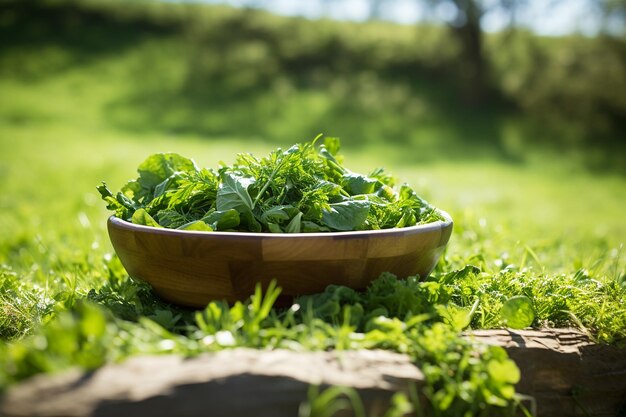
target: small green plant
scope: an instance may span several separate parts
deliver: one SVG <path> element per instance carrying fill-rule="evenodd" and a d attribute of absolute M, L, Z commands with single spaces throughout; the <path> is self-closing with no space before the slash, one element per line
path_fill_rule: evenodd
<path fill-rule="evenodd" d="M 138 168 L 139 177 L 129 182 L 115 196 L 104 184 L 97 187 L 108 208 L 114 211 L 117 217 L 142 225 L 201 231 L 215 230 L 284 233 L 345 231 L 402 227 L 441 220 L 441 215 L 406 184 L 397 189 L 392 188 L 395 181 L 380 168 L 367 175 L 357 174 L 344 167 L 338 154 L 340 140 L 326 137 L 322 145 L 316 146 L 317 140 L 300 145 L 295 145 L 284 151 L 280 149 L 274 151 L 267 157 L 259 159 L 250 154 L 240 154 L 234 165 L 221 167 L 217 172 L 210 169 L 198 169 L 193 161 L 177 154 L 156 154 L 147 158 Z"/>
<path fill-rule="evenodd" d="M 413 278 L 400 280 L 389 274 L 385 274 L 372 283 L 365 292 L 356 292 L 346 287 L 331 286 L 324 293 L 298 298 L 289 308 L 277 309 L 273 305 L 281 290 L 272 283 L 263 294 L 259 285 L 248 301 L 230 306 L 222 302 L 212 302 L 203 310 L 190 315 L 155 306 L 134 321 L 120 319 L 91 302 L 79 301 L 70 310 L 59 312 L 54 320 L 31 336 L 15 343 L 0 345 L 0 381 L 3 386 L 41 372 L 55 372 L 72 366 L 93 369 L 109 361 L 118 361 L 136 354 L 174 353 L 190 355 L 236 347 L 303 349 L 307 350 L 388 349 L 409 355 L 423 369 L 426 384 L 422 394 L 426 399 L 424 409 L 458 415 L 468 412 L 477 413 L 498 412 L 504 416 L 516 399 L 514 385 L 519 380 L 519 371 L 501 348 L 477 344 L 464 338 L 437 313 L 445 287 Z M 319 415 L 319 404 L 326 404 L 338 395 L 347 395 L 350 404 L 357 410 L 360 404 L 348 390 L 322 392 L 311 404 L 309 415 Z M 141 295 L 135 294 L 135 304 Z M 336 406 L 346 406 L 341 400 Z"/>

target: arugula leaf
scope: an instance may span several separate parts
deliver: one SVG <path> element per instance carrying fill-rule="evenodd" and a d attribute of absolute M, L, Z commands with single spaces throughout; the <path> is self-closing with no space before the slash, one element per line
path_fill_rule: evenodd
<path fill-rule="evenodd" d="M 300 233 L 301 229 L 301 221 L 303 214 L 304 213 L 298 212 L 298 214 L 292 218 L 288 225 L 286 226 L 285 231 L 288 233 Z"/>
<path fill-rule="evenodd" d="M 370 208 L 370 203 L 367 201 L 349 200 L 343 202 L 332 204 L 322 211 L 322 224 L 334 230 L 341 231 L 358 230 L 363 228 L 365 222 Z"/>
<path fill-rule="evenodd" d="M 239 230 L 252 232 L 256 233 L 264 231 L 260 223 L 259 223 L 255 217 L 252 212 L 248 211 L 249 212 L 240 213 L 241 225 L 242 226 Z"/>
<path fill-rule="evenodd" d="M 204 222 L 209 225 L 215 230 L 224 230 L 233 229 L 240 225 L 240 216 L 238 211 L 233 209 L 229 210 L 221 211 L 215 211 L 211 212 L 201 219 Z"/>
<path fill-rule="evenodd" d="M 175 173 L 168 177 L 163 181 L 154 187 L 154 199 L 162 195 L 169 189 L 175 188 L 179 180 L 183 178 L 183 173 L 179 172 L 175 172 Z"/>
<path fill-rule="evenodd" d="M 217 192 L 216 203 L 216 207 L 218 211 L 224 211 L 234 209 L 241 213 L 253 210 L 253 201 L 247 189 L 256 181 L 252 178 L 240 176 L 236 174 L 227 172 L 223 172 L 221 176 L 221 183 Z"/>
<path fill-rule="evenodd" d="M 133 213 L 137 208 L 133 202 L 120 192 L 114 197 L 112 193 L 107 187 L 104 181 L 101 185 L 96 187 L 102 198 L 107 204 L 106 208 L 110 210 L 115 211 L 115 215 L 120 218 L 127 220 L 129 220 Z"/>
<path fill-rule="evenodd" d="M 289 215 L 285 209 L 291 206 L 278 205 L 280 206 L 274 206 L 266 210 L 261 214 L 260 219 L 263 223 L 273 223 L 277 224 L 290 219 Z"/>
<path fill-rule="evenodd" d="M 309 233 L 325 232 L 329 232 L 330 230 L 329 228 L 310 221 L 302 221 L 301 228 L 302 228 L 302 232 Z"/>
<path fill-rule="evenodd" d="M 342 180 L 342 185 L 345 190 L 351 195 L 369 194 L 373 193 L 377 189 L 383 185 L 376 179 L 370 178 L 364 175 L 348 172 L 343 175 Z"/>
<path fill-rule="evenodd" d="M 213 231 L 214 229 L 202 220 L 197 220 L 199 221 L 194 221 L 183 225 L 179 227 L 178 228 L 178 229 L 183 230 L 204 231 Z"/>
<path fill-rule="evenodd" d="M 156 222 L 152 216 L 144 209 L 140 207 L 132 216 L 132 223 L 136 224 L 149 226 L 156 227 L 163 227 Z"/>

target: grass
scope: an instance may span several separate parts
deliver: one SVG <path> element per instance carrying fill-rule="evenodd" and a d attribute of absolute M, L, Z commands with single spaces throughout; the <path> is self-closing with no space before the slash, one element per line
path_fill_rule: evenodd
<path fill-rule="evenodd" d="M 504 301 L 513 296 L 528 295 L 537 314 L 533 326 L 572 326 L 584 328 L 597 342 L 623 344 L 626 326 L 623 241 L 624 237 L 620 198 L 625 186 L 623 178 L 589 175 L 563 160 L 545 167 L 545 160 L 513 166 L 498 161 L 453 163 L 442 160 L 418 165 L 406 160 L 406 148 L 346 148 L 347 164 L 359 171 L 382 165 L 392 168 L 395 174 L 415 185 L 432 203 L 449 211 L 455 219 L 455 231 L 448 250 L 429 284 L 439 286 L 434 300 L 418 287 L 407 311 L 381 311 L 393 321 L 367 325 L 367 314 L 377 310 L 375 304 L 345 300 L 330 302 L 323 294 L 309 310 L 314 320 L 303 315 L 296 319 L 279 310 L 269 316 L 249 317 L 247 327 L 232 327 L 241 312 L 225 310 L 222 305 L 206 309 L 232 318 L 209 325 L 191 312 L 163 304 L 146 287 L 129 279 L 113 254 L 104 226 L 107 214 L 93 187 L 104 179 L 117 188 L 134 175 L 134 167 L 149 153 L 174 150 L 194 157 L 202 165 L 215 167 L 220 160 L 231 161 L 235 151 L 265 152 L 274 145 L 247 139 L 176 137 L 62 123 L 48 122 L 30 125 L 5 125 L 0 129 L 2 162 L 0 227 L 5 231 L 0 242 L 0 308 L 0 330 L 8 374 L 3 375 L 5 384 L 41 372 L 55 372 L 77 365 L 89 369 L 139 353 L 175 353 L 186 355 L 234 346 L 316 349 L 386 348 L 408 353 L 424 366 L 434 360 L 440 366 L 430 369 L 432 407 L 462 409 L 468 405 L 445 405 L 462 394 L 435 395 L 453 382 L 442 379 L 442 363 L 459 361 L 449 352 L 476 350 L 471 346 L 460 345 L 451 328 L 463 328 L 453 317 L 467 317 L 472 306 L 479 300 L 471 320 L 471 328 L 491 328 L 505 325 L 499 312 Z M 407 325 L 411 316 L 425 313 L 439 318 L 424 328 Z M 491 360 L 500 361 L 497 352 L 479 350 L 483 365 L 464 371 L 481 373 Z M 435 323 L 447 323 L 453 327 L 434 327 L 444 342 L 438 348 L 427 344 Z M 344 314 L 355 317 L 362 311 L 361 320 L 353 324 Z M 368 334 L 364 340 L 353 339 L 354 332 Z M 512 397 L 498 394 L 503 401 L 513 401 Z M 490 404 L 504 414 L 509 409 Z M 101 308 L 85 307 L 85 300 Z M 473 403 L 488 406 L 477 398 Z M 442 312 L 435 305 L 448 306 Z M 66 340 L 59 336 L 75 335 Z"/>
<path fill-rule="evenodd" d="M 499 145 L 464 141 L 439 121 L 411 127 L 389 107 L 377 106 L 374 113 L 354 113 L 344 126 L 340 117 L 312 117 L 318 114 L 333 114 L 337 104 L 330 91 L 297 89 L 281 98 L 279 93 L 249 101 L 242 100 L 226 110 L 203 106 L 197 113 L 177 112 L 177 102 L 161 106 L 158 92 L 180 83 L 182 67 L 176 64 L 176 41 L 150 37 L 114 54 L 82 55 L 63 45 L 51 44 L 36 49 L 20 48 L 0 55 L 0 284 L 0 387 L 40 372 L 57 372 L 75 364 L 89 369 L 139 353 L 176 353 L 186 355 L 236 346 L 314 349 L 386 348 L 410 354 L 424 368 L 429 380 L 431 406 L 441 409 L 483 412 L 491 407 L 506 411 L 501 402 L 515 402 L 510 390 L 514 370 L 498 377 L 495 368 L 509 366 L 502 352 L 468 344 L 457 337 L 459 328 L 492 328 L 506 325 L 500 311 L 504 301 L 523 294 L 531 300 L 535 315 L 532 327 L 581 327 L 598 343 L 624 344 L 626 337 L 626 292 L 623 207 L 626 179 L 616 174 L 599 174 L 586 171 L 575 157 L 520 146 L 514 127 L 497 132 L 482 130 L 485 135 L 502 135 L 518 157 L 506 159 Z M 433 204 L 450 212 L 455 221 L 455 230 L 444 257 L 427 283 L 385 281 L 361 295 L 335 289 L 301 302 L 301 311 L 271 309 L 272 291 L 256 295 L 245 308 L 215 303 L 198 313 L 166 305 L 152 295 L 148 287 L 129 279 L 113 252 L 105 231 L 106 211 L 94 187 L 104 180 L 115 190 L 135 174 L 135 168 L 149 153 L 174 151 L 194 158 L 199 165 L 216 167 L 220 161 L 231 162 L 237 152 L 265 153 L 276 146 L 309 139 L 320 131 L 344 136 L 346 165 L 361 173 L 382 165 L 410 184 Z M 447 380 L 447 370 L 469 380 L 474 373 L 491 372 L 498 384 L 487 387 L 496 400 L 472 396 L 482 385 L 462 386 Z M 237 136 L 219 128 L 203 129 L 194 126 L 240 126 L 247 115 L 271 120 L 262 136 L 244 127 Z M 358 132 L 344 127 L 365 116 L 383 141 L 344 135 Z M 459 370 L 459 357 L 478 352 L 483 360 Z M 384 99 L 420 106 L 400 89 Z M 400 129 L 411 128 L 410 139 L 397 142 L 384 140 Z M 138 86 L 152 88 L 156 104 L 146 95 L 132 102 Z M 166 111 L 145 117 L 144 105 Z M 282 110 L 267 115 L 267 102 Z M 402 308 L 384 298 L 407 300 Z M 383 90 L 378 87 L 368 93 L 375 97 Z"/>

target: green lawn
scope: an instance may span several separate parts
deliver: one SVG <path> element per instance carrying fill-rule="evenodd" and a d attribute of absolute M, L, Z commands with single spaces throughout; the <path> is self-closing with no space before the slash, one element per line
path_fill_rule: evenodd
<path fill-rule="evenodd" d="M 281 328 L 281 341 L 294 340 L 309 349 L 383 347 L 407 352 L 422 362 L 454 363 L 429 354 L 440 348 L 426 346 L 434 331 L 451 346 L 461 343 L 453 336 L 463 325 L 444 317 L 458 310 L 463 318 L 478 299 L 477 308 L 469 319 L 472 329 L 505 326 L 499 309 L 508 298 L 521 294 L 530 297 L 536 316 L 531 326 L 580 326 L 599 342 L 623 344 L 626 339 L 626 296 L 625 259 L 626 225 L 623 212 L 626 178 L 618 175 L 590 173 L 564 151 L 560 154 L 534 149 L 517 149 L 521 158 L 507 159 L 487 143 L 469 145 L 442 125 L 432 124 L 416 129 L 412 140 L 399 143 L 381 133 L 381 140 L 361 143 L 358 138 L 344 138 L 346 166 L 363 173 L 381 165 L 412 186 L 432 204 L 449 212 L 455 220 L 453 238 L 430 282 L 436 283 L 436 298 L 426 300 L 420 283 L 410 283 L 411 298 L 425 310 L 388 312 L 389 322 L 366 322 L 367 314 L 376 308 L 377 294 L 360 295 L 359 302 L 365 309 L 363 319 L 346 319 L 344 311 L 356 311 L 352 301 L 335 294 L 314 299 L 322 325 L 277 310 L 268 315 L 251 308 L 251 316 L 219 306 L 226 314 L 247 316 L 243 329 L 229 322 L 199 323 L 191 312 L 162 304 L 144 287 L 128 279 L 116 260 L 104 228 L 108 214 L 94 187 L 104 180 L 115 190 L 135 175 L 136 166 L 151 153 L 173 151 L 195 159 L 199 166 L 217 167 L 220 161 L 231 162 L 238 151 L 264 154 L 275 147 L 310 140 L 315 133 L 336 134 L 342 121 L 309 127 L 301 120 L 332 103 L 330 92 L 299 91 L 285 99 L 288 110 L 272 115 L 279 139 L 251 134 L 245 129 L 236 137 L 224 134 L 201 135 L 202 130 L 165 129 L 163 119 L 193 124 L 188 112 L 180 116 L 172 104 L 164 115 L 153 114 L 154 124 L 139 107 L 155 103 L 129 100 L 135 84 L 176 82 L 180 68 L 168 60 L 151 61 L 165 51 L 176 51 L 167 41 L 148 41 L 114 55 L 96 55 L 76 64 L 74 53 L 58 46 L 11 52 L 0 57 L 0 135 L 0 353 L 4 353 L 5 371 L 0 371 L 0 385 L 4 386 L 35 373 L 57 371 L 76 364 L 90 368 L 134 354 L 176 352 L 187 355 L 225 347 L 220 345 L 203 346 L 198 339 L 222 330 L 235 334 L 236 345 L 285 347 L 289 344 L 268 339 L 267 330 Z M 446 372 L 431 371 L 433 405 L 443 406 L 447 396 L 436 397 Z M 219 123 L 237 126 L 248 110 L 242 102 L 229 120 L 229 112 L 218 112 Z M 418 331 L 410 317 L 426 311 L 435 324 Z M 502 360 L 501 353 L 481 350 L 486 363 Z M 326 316 L 320 310 L 329 297 L 338 307 Z M 214 114 L 197 112 L 198 124 L 209 123 Z M 357 343 L 348 335 L 365 331 L 369 338 Z M 499 399 L 512 400 L 507 390 L 492 388 Z M 394 125 L 396 115 L 381 112 L 381 121 Z M 286 139 L 291 128 L 300 136 L 309 131 L 311 136 Z M 385 331 L 389 338 L 376 339 L 371 330 Z M 91 346 L 91 356 L 80 353 L 76 346 Z M 459 410 L 468 405 L 457 395 L 455 403 Z M 70 329 L 77 332 L 74 339 L 60 337 Z M 386 284 L 381 287 L 400 291 L 401 284 Z M 261 103 L 250 104 L 257 118 Z M 308 330 L 293 326 L 300 320 L 308 325 Z M 153 65 L 159 77 L 146 70 Z M 440 321 L 452 325 L 442 331 Z M 165 339 L 174 341 L 172 346 L 160 343 Z M 502 387 L 515 381 L 503 378 Z"/>

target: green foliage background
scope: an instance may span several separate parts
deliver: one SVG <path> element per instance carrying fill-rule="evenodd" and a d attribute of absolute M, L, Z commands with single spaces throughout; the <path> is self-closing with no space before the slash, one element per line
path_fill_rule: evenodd
<path fill-rule="evenodd" d="M 216 7 L 104 2 L 4 2 L 0 2 L 0 349 L 2 386 L 36 373 L 58 371 L 73 365 L 91 368 L 138 353 L 193 353 L 220 348 L 216 332 L 227 331 L 238 346 L 285 346 L 294 341 L 306 348 L 384 347 L 401 351 L 407 349 L 425 364 L 433 358 L 459 372 L 458 357 L 478 349 L 486 359 L 467 372 L 488 372 L 489 357 L 507 369 L 504 355 L 463 344 L 456 335 L 459 328 L 492 328 L 514 323 L 501 315 L 502 306 L 512 297 L 526 296 L 534 308 L 531 326 L 576 326 L 601 343 L 624 344 L 626 324 L 623 199 L 626 192 L 623 155 L 626 64 L 623 39 L 573 37 L 548 39 L 521 32 L 489 35 L 487 41 L 491 91 L 489 100 L 477 107 L 464 104 L 462 69 L 457 64 L 459 50 L 443 27 L 404 27 L 381 23 L 357 24 L 282 18 L 255 11 Z M 272 148 L 309 140 L 321 132 L 342 138 L 347 167 L 362 173 L 382 165 L 435 205 L 449 211 L 456 223 L 449 248 L 429 281 L 404 286 L 387 281 L 385 289 L 412 306 L 408 311 L 377 311 L 387 318 L 375 321 L 373 295 L 351 295 L 334 288 L 312 299 L 313 316 L 295 318 L 277 310 L 246 316 L 245 329 L 226 321 L 208 324 L 209 314 L 242 315 L 218 303 L 200 315 L 161 303 L 146 287 L 129 279 L 112 252 L 105 229 L 106 212 L 94 187 L 103 180 L 118 190 L 148 154 L 171 151 L 194 157 L 199 166 L 217 167 L 220 161 L 232 163 L 238 151 L 264 155 Z M 463 410 L 497 405 L 497 398 L 511 399 L 512 371 L 501 374 L 493 363 L 495 403 L 462 400 L 481 385 L 442 385 L 442 366 L 430 368 L 433 404 Z M 436 348 L 423 344 L 424 332 L 436 332 L 439 343 Z M 374 331 L 358 343 L 350 335 Z M 425 327 L 416 326 L 424 312 L 429 318 Z"/>
<path fill-rule="evenodd" d="M 363 24 L 278 17 L 258 10 L 196 5 L 105 1 L 5 1 L 0 2 L 0 58 L 2 75 L 32 82 L 80 68 L 99 78 L 99 87 L 89 86 L 89 97 L 99 97 L 99 116 L 108 126 L 137 131 L 151 130 L 205 136 L 234 135 L 288 143 L 297 138 L 309 138 L 330 126 L 332 133 L 354 147 L 383 141 L 417 148 L 422 162 L 443 152 L 450 158 L 492 156 L 525 161 L 527 148 L 539 146 L 580 157 L 582 163 L 595 169 L 624 171 L 623 159 L 626 112 L 626 44 L 622 38 L 573 36 L 557 38 L 539 37 L 521 30 L 485 35 L 485 52 L 489 93 L 482 104 L 465 102 L 465 69 L 459 45 L 446 27 L 430 25 L 402 26 L 378 22 Z M 4 115 L 8 123 L 19 123 L 37 117 L 31 106 L 20 107 Z"/>

